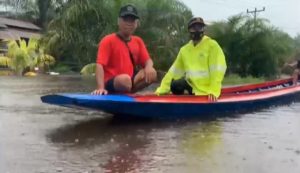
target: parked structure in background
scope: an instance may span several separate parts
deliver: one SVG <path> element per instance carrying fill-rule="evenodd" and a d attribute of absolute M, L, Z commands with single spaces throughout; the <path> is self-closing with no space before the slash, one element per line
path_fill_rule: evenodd
<path fill-rule="evenodd" d="M 12 40 L 24 40 L 28 43 L 29 39 L 32 38 L 40 38 L 40 36 L 41 28 L 29 22 L 27 22 L 19 20 L 12 19 L 2 16 L 0 16 L 0 75 L 7 75 L 12 74 L 12 69 L 8 67 L 11 62 L 11 59 L 7 57 L 8 48 L 7 43 Z"/>
<path fill-rule="evenodd" d="M 7 45 L 6 47 L 7 40 L 16 40 L 23 39 L 27 41 L 31 38 L 39 38 L 40 36 L 41 28 L 31 23 L 23 21 L 12 19 L 7 18 L 3 17 L 0 17 L 0 54 L 5 54 L 7 51 Z"/>

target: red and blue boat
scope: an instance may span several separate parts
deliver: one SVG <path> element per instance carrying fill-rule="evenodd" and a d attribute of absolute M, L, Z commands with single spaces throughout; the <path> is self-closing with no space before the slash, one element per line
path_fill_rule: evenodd
<path fill-rule="evenodd" d="M 198 117 L 202 118 L 213 115 L 220 116 L 236 113 L 257 110 L 283 104 L 288 104 L 300 100 L 300 85 L 293 85 L 291 78 L 255 84 L 251 84 L 225 88 L 222 89 L 222 93 L 217 102 L 209 102 L 207 96 L 175 95 L 163 95 L 165 96 L 131 94 L 127 95 L 92 95 L 88 93 L 65 93 L 42 96 L 41 98 L 44 103 L 47 103 L 61 106 L 92 109 L 106 112 L 117 116 L 128 117 L 156 118 L 161 119 Z"/>

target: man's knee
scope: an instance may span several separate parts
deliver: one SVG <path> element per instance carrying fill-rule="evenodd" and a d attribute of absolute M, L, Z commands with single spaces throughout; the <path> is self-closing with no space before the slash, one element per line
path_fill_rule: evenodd
<path fill-rule="evenodd" d="M 142 69 L 135 75 L 134 80 L 134 82 L 137 83 L 141 81 L 146 81 L 146 78 L 144 69 Z M 156 73 L 155 69 L 150 77 L 147 82 L 148 84 L 153 83 L 157 81 L 157 71 Z"/>
<path fill-rule="evenodd" d="M 132 80 L 130 76 L 126 74 L 121 74 L 123 75 L 120 75 L 115 78 L 114 85 L 117 92 L 130 92 L 132 88 Z"/>

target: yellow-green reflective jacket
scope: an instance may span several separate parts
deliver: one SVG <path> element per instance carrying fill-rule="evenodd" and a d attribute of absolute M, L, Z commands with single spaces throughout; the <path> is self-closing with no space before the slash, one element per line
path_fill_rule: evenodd
<path fill-rule="evenodd" d="M 205 35 L 202 40 L 195 47 L 192 40 L 181 48 L 175 61 L 167 73 L 164 77 L 159 88 L 158 87 L 155 94 L 161 95 L 170 93 L 170 86 L 172 79 L 176 80 L 184 77 L 189 84 L 193 89 L 193 93 L 196 95 L 207 95 L 212 94 L 217 97 L 221 96 L 220 95 L 221 89 L 221 84 L 227 67 L 224 54 L 222 50 L 216 41 Z"/>

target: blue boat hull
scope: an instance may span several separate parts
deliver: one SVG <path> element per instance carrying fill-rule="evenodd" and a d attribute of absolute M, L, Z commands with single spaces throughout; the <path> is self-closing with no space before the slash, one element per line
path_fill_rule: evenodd
<path fill-rule="evenodd" d="M 240 100 L 233 101 L 197 103 L 198 102 L 166 102 L 144 101 L 138 101 L 135 97 L 124 95 L 117 95 L 95 96 L 88 94 L 60 94 L 44 96 L 42 98 L 42 102 L 69 107 L 78 107 L 99 110 L 119 116 L 130 117 L 128 116 L 137 117 L 163 119 L 184 118 L 199 117 L 203 118 L 211 116 L 223 116 L 234 113 L 251 111 L 278 105 L 285 104 L 300 100 L 300 91 L 295 91 L 289 93 L 265 98 L 244 100 L 240 101 Z"/>

